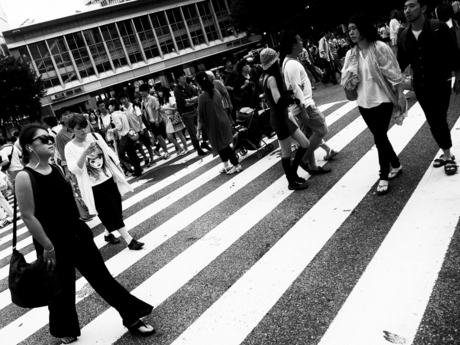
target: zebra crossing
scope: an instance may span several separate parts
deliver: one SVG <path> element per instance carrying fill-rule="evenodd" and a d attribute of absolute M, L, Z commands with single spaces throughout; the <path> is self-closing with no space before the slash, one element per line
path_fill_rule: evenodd
<path fill-rule="evenodd" d="M 424 174 L 416 181 L 404 205 L 395 211 L 395 220 L 376 248 L 366 267 L 354 277 L 356 281 L 333 311 L 316 311 L 315 318 L 322 319 L 323 313 L 334 314 L 320 331 L 290 333 L 288 338 L 283 337 L 281 329 L 307 327 L 293 315 L 305 313 L 309 303 L 293 306 L 285 301 L 297 285 L 309 292 L 302 280 L 342 233 L 353 215 L 365 211 L 365 202 L 373 198 L 385 204 L 385 199 L 398 198 L 401 187 L 396 180 L 394 191 L 381 199 L 373 195 L 378 176 L 377 153 L 365 124 L 359 115 L 355 102 L 339 101 L 319 106 L 324 113 L 332 134 L 326 143 L 341 153 L 331 175 L 311 178 L 306 172 L 303 177 L 311 180 L 311 187 L 302 193 L 289 191 L 281 167 L 276 137 L 267 140 L 277 148 L 259 160 L 253 151 L 242 157 L 243 172 L 231 176 L 219 175 L 220 159 L 209 155 L 201 159 L 193 153 L 157 163 L 151 170 L 165 170 L 164 178 L 130 179 L 135 191 L 122 198 L 126 226 L 146 247 L 140 251 L 130 251 L 122 245 L 109 247 L 103 239 L 103 227 L 97 217 L 88 223 L 95 236 L 95 242 L 102 253 L 109 271 L 136 296 L 155 306 L 154 313 L 147 319 L 159 330 L 158 335 L 146 340 L 132 338 L 121 324 L 119 315 L 96 295 L 83 277 L 76 277 L 77 308 L 80 314 L 82 333 L 79 344 L 129 344 L 134 343 L 234 345 L 239 344 L 387 344 L 392 343 L 413 344 L 457 226 L 460 215 L 456 201 L 460 199 L 459 174 L 447 178 L 442 169 L 431 168 L 431 160 L 439 153 L 432 150 L 424 155 Z M 47 334 L 48 312 L 46 308 L 22 310 L 12 305 L 7 285 L 8 261 L 11 254 L 11 225 L 0 231 L 0 344 L 60 344 Z M 388 132 L 397 155 L 414 149 L 427 134 L 426 121 L 419 104 L 414 103 L 403 126 L 393 126 Z M 20 220 L 18 247 L 29 262 L 36 258 L 30 236 Z M 460 119 L 452 127 L 453 151 L 460 152 Z M 341 259 L 341 252 L 335 251 L 326 258 L 332 261 Z M 317 157 L 320 161 L 324 153 L 317 149 Z M 370 214 L 368 226 L 376 226 Z M 167 174 L 170 167 L 177 167 L 176 172 Z"/>

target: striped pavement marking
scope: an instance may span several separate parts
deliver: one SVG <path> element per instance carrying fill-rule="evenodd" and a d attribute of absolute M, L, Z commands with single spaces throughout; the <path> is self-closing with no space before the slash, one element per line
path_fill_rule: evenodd
<path fill-rule="evenodd" d="M 430 166 L 388 234 L 321 341 L 320 345 L 350 344 L 357 345 L 388 345 L 388 340 L 384 337 L 387 332 L 397 335 L 403 344 L 412 344 L 430 297 L 460 216 L 460 209 L 457 204 L 460 199 L 460 189 L 456 187 L 460 182 L 460 174 L 447 178 L 443 169 L 436 169 Z M 460 152 L 460 120 L 459 119 L 452 130 L 453 152 Z"/>

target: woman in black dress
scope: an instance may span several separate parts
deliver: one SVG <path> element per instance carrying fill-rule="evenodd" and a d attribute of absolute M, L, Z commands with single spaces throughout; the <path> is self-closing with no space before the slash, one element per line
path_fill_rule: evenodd
<path fill-rule="evenodd" d="M 297 171 L 303 157 L 309 146 L 309 141 L 293 121 L 289 120 L 287 108 L 295 100 L 286 92 L 281 74 L 279 63 L 279 54 L 270 48 L 265 48 L 260 54 L 261 63 L 264 70 L 263 81 L 263 87 L 266 100 L 270 108 L 270 122 L 271 126 L 276 133 L 281 147 L 282 163 L 285 174 L 289 184 L 288 188 L 291 190 L 301 190 L 308 188 L 308 183 L 302 178 L 298 176 Z M 300 145 L 296 153 L 293 163 L 291 164 L 291 137 L 295 139 Z"/>
<path fill-rule="evenodd" d="M 54 155 L 54 138 L 50 136 L 45 128 L 37 124 L 30 124 L 21 131 L 19 142 L 23 151 L 23 160 L 26 165 L 25 169 L 18 174 L 16 180 L 16 195 L 23 220 L 33 237 L 33 242 L 38 256 L 43 254 L 43 258 L 49 270 L 55 271 L 64 288 L 49 305 L 50 317 L 49 322 L 51 335 L 58 338 L 66 344 L 76 341 L 80 333 L 79 323 L 75 303 L 75 269 L 76 267 L 98 294 L 120 313 L 124 324 L 131 333 L 147 336 L 155 332 L 152 326 L 145 324 L 139 319 L 152 313 L 153 307 L 133 296 L 114 279 L 106 267 L 100 253 L 93 240 L 93 234 L 87 225 L 79 219 L 79 213 L 73 197 L 72 189 L 57 167 L 49 164 L 48 159 Z"/>

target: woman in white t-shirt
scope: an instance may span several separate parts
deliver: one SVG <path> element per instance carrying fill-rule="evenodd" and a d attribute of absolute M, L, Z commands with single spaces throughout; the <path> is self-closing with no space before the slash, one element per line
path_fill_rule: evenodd
<path fill-rule="evenodd" d="M 69 120 L 68 127 L 76 136 L 65 147 L 65 155 L 68 168 L 76 177 L 83 198 L 90 214 L 97 214 L 106 229 L 104 235 L 105 241 L 114 244 L 121 242 L 111 232 L 118 231 L 128 244 L 129 249 L 138 250 L 142 248 L 144 244 L 133 239 L 129 234 L 125 226 L 123 219 L 121 195 L 133 190 L 132 186 L 127 182 L 120 166 L 120 162 L 117 156 L 108 146 L 101 136 L 95 133 L 90 133 L 88 120 L 82 115 L 76 114 Z"/>
<path fill-rule="evenodd" d="M 348 29 L 353 48 L 347 52 L 342 78 L 342 84 L 346 90 L 356 92 L 359 110 L 369 129 L 373 134 L 378 153 L 380 168 L 380 179 L 377 189 L 377 194 L 381 195 L 387 193 L 389 188 L 388 180 L 397 177 L 402 171 L 402 166 L 388 138 L 387 134 L 392 116 L 399 119 L 405 115 L 407 105 L 403 92 L 403 78 L 397 60 L 389 46 L 378 40 L 378 34 L 372 22 L 366 15 L 358 14 L 350 19 Z"/>

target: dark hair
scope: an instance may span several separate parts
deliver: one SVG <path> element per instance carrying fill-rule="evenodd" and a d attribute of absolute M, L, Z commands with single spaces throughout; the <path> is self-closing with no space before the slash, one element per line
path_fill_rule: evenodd
<path fill-rule="evenodd" d="M 280 43 L 281 47 L 281 52 L 284 56 L 285 55 L 291 54 L 293 49 L 293 45 L 297 43 L 297 33 L 294 31 L 287 31 L 282 35 Z"/>
<path fill-rule="evenodd" d="M 74 114 L 70 119 L 68 123 L 68 127 L 69 129 L 73 129 L 77 126 L 79 126 L 81 128 L 85 128 L 88 126 L 88 122 L 85 116 L 84 116 L 80 114 Z"/>
<path fill-rule="evenodd" d="M 140 85 L 139 88 L 139 92 L 149 92 L 149 88 L 147 84 L 143 83 L 145 84 Z"/>
<path fill-rule="evenodd" d="M 356 26 L 360 34 L 370 43 L 375 42 L 380 39 L 378 33 L 377 29 L 373 23 L 367 15 L 363 14 L 356 14 L 348 21 L 348 25 L 353 24 Z M 352 41 L 352 45 L 354 45 Z"/>
<path fill-rule="evenodd" d="M 130 100 L 129 95 L 125 92 L 121 92 L 118 96 L 118 100 L 120 100 L 124 98 L 128 98 L 126 99 Z"/>
<path fill-rule="evenodd" d="M 6 138 L 2 136 L 0 136 L 0 145 L 4 145 L 6 142 Z"/>
<path fill-rule="evenodd" d="M 32 143 L 37 131 L 40 129 L 47 131 L 47 129 L 42 125 L 38 123 L 32 123 L 27 125 L 20 131 L 19 138 L 18 138 L 22 151 L 22 161 L 24 164 L 28 164 L 30 160 L 29 152 L 26 148 L 26 145 Z"/>
<path fill-rule="evenodd" d="M 239 75 L 243 74 L 242 73 L 242 71 L 244 66 L 248 65 L 248 62 L 244 59 L 243 59 L 239 61 L 236 67 L 236 70 Z"/>
<path fill-rule="evenodd" d="M 440 21 L 446 22 L 450 19 L 454 17 L 454 12 L 453 8 L 451 4 L 440 4 L 437 8 L 436 13 Z"/>
<path fill-rule="evenodd" d="M 428 0 L 417 0 L 421 7 L 426 6 L 428 6 Z M 406 3 L 407 0 L 405 0 Z"/>
<path fill-rule="evenodd" d="M 115 99 L 110 99 L 108 103 L 108 106 L 112 105 L 113 106 L 114 106 L 116 111 L 118 111 L 120 109 L 120 105 L 118 101 Z M 144 83 L 143 85 L 145 85 Z"/>
<path fill-rule="evenodd" d="M 21 133 L 19 131 L 15 131 L 13 134 L 14 137 L 19 137 L 19 133 Z"/>
<path fill-rule="evenodd" d="M 396 10 L 392 10 L 390 14 L 389 20 L 396 19 L 398 18 L 398 13 L 399 11 L 395 9 Z"/>
<path fill-rule="evenodd" d="M 212 82 L 210 81 L 207 73 L 203 71 L 199 71 L 195 76 L 195 79 L 200 86 L 203 90 L 203 91 L 207 91 L 209 94 L 210 98 L 213 98 L 214 92 L 214 86 Z"/>
<path fill-rule="evenodd" d="M 102 104 L 106 105 L 106 102 L 104 100 L 100 99 L 101 100 L 98 100 L 96 104 L 99 109 L 99 105 Z"/>
<path fill-rule="evenodd" d="M 65 113 L 67 112 L 72 113 L 71 109 L 66 107 L 64 107 L 60 109 L 59 112 L 59 117 L 62 117 L 64 114 Z"/>
<path fill-rule="evenodd" d="M 52 116 L 47 116 L 43 118 L 43 122 L 49 126 L 52 127 L 54 127 L 58 125 L 58 121 L 57 121 L 56 117 Z"/>
<path fill-rule="evenodd" d="M 404 14 L 404 11 L 398 11 L 398 14 L 396 19 L 402 23 L 406 23 L 406 18 Z"/>

